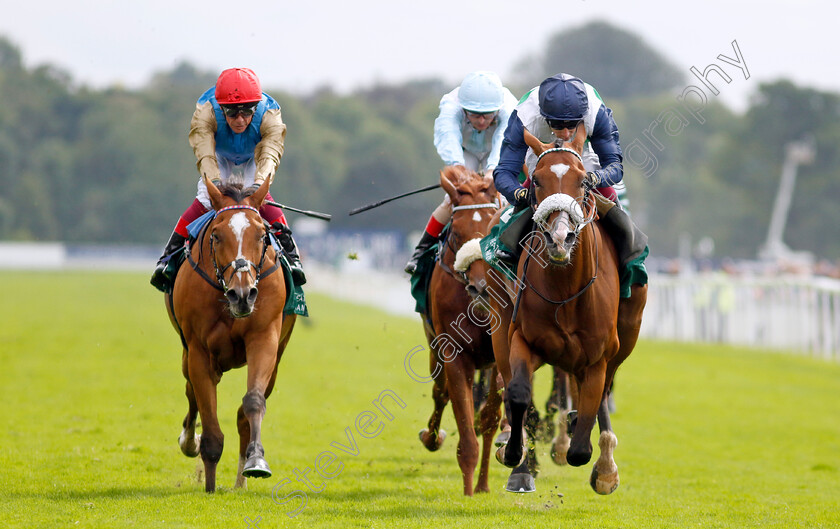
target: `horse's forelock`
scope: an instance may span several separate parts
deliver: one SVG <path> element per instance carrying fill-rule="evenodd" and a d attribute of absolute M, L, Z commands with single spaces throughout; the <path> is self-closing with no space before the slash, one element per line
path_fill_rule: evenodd
<path fill-rule="evenodd" d="M 219 187 L 221 194 L 232 199 L 237 203 L 241 203 L 244 199 L 252 193 L 250 189 L 244 190 L 240 184 L 226 184 Z"/>

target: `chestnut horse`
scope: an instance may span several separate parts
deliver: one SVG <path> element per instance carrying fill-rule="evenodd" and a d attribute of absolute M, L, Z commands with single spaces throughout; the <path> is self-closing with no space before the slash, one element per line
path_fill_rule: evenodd
<path fill-rule="evenodd" d="M 581 157 L 586 133 L 581 123 L 571 143 L 565 147 L 544 144 L 525 131 L 526 144 L 540 157 L 531 178 L 536 205 L 534 216 L 537 229 L 526 237 L 518 265 L 515 304 L 500 305 L 492 299 L 508 333 L 494 333 L 493 342 L 497 366 L 504 379 L 506 408 L 511 425 L 511 437 L 503 452 L 504 464 L 509 467 L 519 465 L 523 456 L 523 419 L 532 398 L 532 372 L 543 363 L 559 367 L 573 378 L 577 416 L 566 458 L 571 466 L 582 466 L 590 460 L 592 453 L 590 434 L 597 417 L 600 431 L 600 456 L 593 468 L 589 484 L 600 494 L 610 494 L 619 484 L 618 470 L 613 458 L 617 439 L 611 427 L 608 406 L 608 389 L 618 367 L 631 353 L 637 340 L 647 291 L 646 285 L 633 285 L 631 297 L 620 301 L 618 259 L 614 244 L 602 226 L 594 221 L 597 215 L 594 198 L 584 186 L 585 172 Z"/>
<path fill-rule="evenodd" d="M 453 207 L 451 224 L 431 277 L 427 313 L 423 315 L 425 333 L 430 347 L 430 365 L 434 383 L 432 391 L 435 408 L 428 422 L 428 427 L 420 432 L 420 441 L 430 451 L 438 450 L 445 439 L 445 432 L 440 429 L 441 416 L 447 401 L 451 401 L 459 435 L 457 457 L 463 479 L 464 494 L 470 496 L 475 492 L 489 492 L 488 473 L 492 438 L 499 424 L 501 400 L 497 386 L 497 373 L 494 368 L 488 382 L 490 387 L 486 402 L 480 411 L 480 432 L 484 440 L 478 480 L 473 491 L 473 478 L 478 458 L 478 442 L 474 425 L 475 421 L 473 382 L 476 370 L 493 366 L 494 358 L 488 326 L 492 325 L 492 318 L 484 305 L 473 303 L 466 291 L 461 276 L 454 273 L 456 252 L 464 242 L 486 234 L 488 224 L 500 202 L 491 177 L 483 177 L 461 166 L 447 166 L 440 174 L 441 186 L 448 195 Z"/>
<path fill-rule="evenodd" d="M 245 487 L 245 477 L 269 477 L 271 472 L 265 459 L 261 438 L 261 424 L 266 408 L 265 403 L 275 384 L 278 363 L 290 337 L 295 321 L 295 315 L 284 315 L 287 293 L 283 270 L 279 268 L 281 256 L 273 248 L 259 210 L 268 191 L 268 180 L 251 195 L 237 187 L 218 188 L 205 178 L 212 206 L 216 213 L 187 254 L 190 266 L 181 266 L 168 299 L 167 309 L 174 327 L 180 332 L 183 346 L 182 365 L 189 408 L 179 440 L 181 451 L 190 458 L 200 455 L 204 463 L 205 491 L 215 491 L 216 467 L 223 451 L 224 437 L 217 418 L 216 387 L 225 371 L 247 365 L 247 389 L 237 413 L 239 440 L 239 463 L 235 487 Z M 203 433 L 196 435 L 196 416 L 200 413 Z"/>

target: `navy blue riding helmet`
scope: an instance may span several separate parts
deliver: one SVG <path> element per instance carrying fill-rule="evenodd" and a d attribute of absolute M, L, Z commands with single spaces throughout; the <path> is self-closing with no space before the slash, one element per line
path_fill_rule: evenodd
<path fill-rule="evenodd" d="M 539 102 L 540 112 L 547 120 L 566 121 L 581 121 L 588 110 L 588 100 L 583 82 L 578 78 L 562 73 L 545 79 L 539 86 Z"/>

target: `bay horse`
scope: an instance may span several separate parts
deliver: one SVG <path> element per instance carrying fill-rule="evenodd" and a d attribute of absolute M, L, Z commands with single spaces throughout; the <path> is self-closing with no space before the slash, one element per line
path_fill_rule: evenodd
<path fill-rule="evenodd" d="M 462 473 L 464 494 L 470 496 L 475 492 L 489 492 L 489 461 L 493 439 L 500 417 L 501 398 L 497 386 L 497 373 L 494 368 L 489 378 L 489 390 L 486 401 L 479 411 L 480 419 L 478 429 L 484 439 L 478 480 L 473 490 L 474 471 L 479 460 L 478 442 L 476 433 L 473 382 L 476 371 L 494 366 L 492 342 L 488 328 L 492 323 L 492 317 L 484 305 L 474 303 L 467 293 L 461 276 L 455 273 L 455 254 L 463 242 L 486 234 L 488 224 L 500 202 L 491 177 L 482 176 L 461 166 L 449 166 L 440 172 L 440 181 L 452 204 L 452 220 L 430 280 L 427 313 L 423 315 L 424 330 L 430 347 L 430 367 L 434 382 L 432 391 L 434 410 L 425 429 L 419 435 L 422 444 L 431 452 L 439 449 L 445 438 L 445 432 L 440 429 L 441 416 L 447 401 L 451 401 L 459 435 L 457 458 Z"/>
<path fill-rule="evenodd" d="M 543 363 L 558 367 L 570 375 L 578 414 L 565 458 L 571 466 L 581 466 L 590 461 L 592 454 L 590 434 L 597 417 L 600 432 L 599 443 L 600 455 L 592 470 L 590 485 L 598 494 L 609 494 L 617 488 L 620 476 L 612 454 L 618 441 L 611 427 L 608 406 L 608 390 L 618 367 L 631 353 L 637 340 L 647 293 L 647 285 L 632 285 L 630 298 L 620 300 L 618 259 L 615 246 L 603 227 L 595 221 L 597 214 L 594 198 L 583 184 L 586 175 L 581 157 L 586 136 L 582 122 L 568 146 L 545 144 L 526 131 L 524 140 L 539 158 L 531 178 L 535 203 L 534 220 L 538 228 L 526 237 L 517 268 L 517 283 L 510 288 L 518 293 L 512 306 L 492 300 L 507 332 L 493 333 L 493 343 L 497 366 L 504 380 L 506 411 L 511 423 L 511 438 L 503 450 L 503 463 L 510 468 L 519 465 L 523 457 L 523 419 L 531 400 L 533 371 Z"/>
<path fill-rule="evenodd" d="M 288 294 L 280 262 L 281 256 L 271 244 L 269 234 L 258 210 L 265 199 L 269 186 L 268 178 L 252 195 L 237 186 L 217 188 L 208 178 L 204 179 L 215 215 L 201 232 L 192 248 L 187 249 L 188 262 L 179 269 L 171 294 L 167 294 L 167 309 L 171 322 L 180 335 L 183 347 L 182 372 L 185 377 L 188 408 L 179 440 L 180 449 L 187 457 L 195 457 L 200 453 L 204 466 L 205 492 L 214 492 L 216 485 L 216 467 L 223 451 L 224 439 L 217 417 L 217 386 L 224 372 L 247 365 L 247 389 L 237 413 L 237 425 L 239 436 L 239 462 L 235 487 L 246 487 L 246 477 L 268 477 L 272 474 L 265 459 L 261 438 L 261 424 L 266 408 L 266 399 L 274 388 L 279 360 L 288 342 L 295 322 L 295 315 L 283 315 Z M 202 434 L 195 434 L 197 413 L 201 416 Z"/>

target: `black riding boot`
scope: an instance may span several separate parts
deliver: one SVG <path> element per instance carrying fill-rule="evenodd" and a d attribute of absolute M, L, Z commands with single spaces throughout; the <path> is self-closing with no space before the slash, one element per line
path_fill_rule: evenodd
<path fill-rule="evenodd" d="M 290 228 L 279 221 L 272 224 L 272 230 L 286 255 L 290 265 L 293 282 L 298 286 L 305 284 L 307 280 L 304 273 L 297 248 L 292 236 L 292 232 Z"/>
<path fill-rule="evenodd" d="M 162 292 L 167 292 L 168 282 L 164 274 L 168 261 L 166 258 L 185 244 L 186 238 L 173 231 L 168 242 L 166 244 L 162 255 L 158 261 L 149 283 Z"/>
<path fill-rule="evenodd" d="M 404 269 L 405 272 L 412 275 L 415 273 L 420 257 L 437 242 L 438 238 L 429 234 L 428 232 L 424 231 L 422 236 L 415 249 L 413 254 Z"/>
<path fill-rule="evenodd" d="M 631 261 L 639 257 L 647 246 L 648 238 L 634 223 L 627 212 L 611 201 L 596 194 L 596 203 L 601 224 L 605 227 L 616 248 L 620 266 L 625 266 Z"/>

